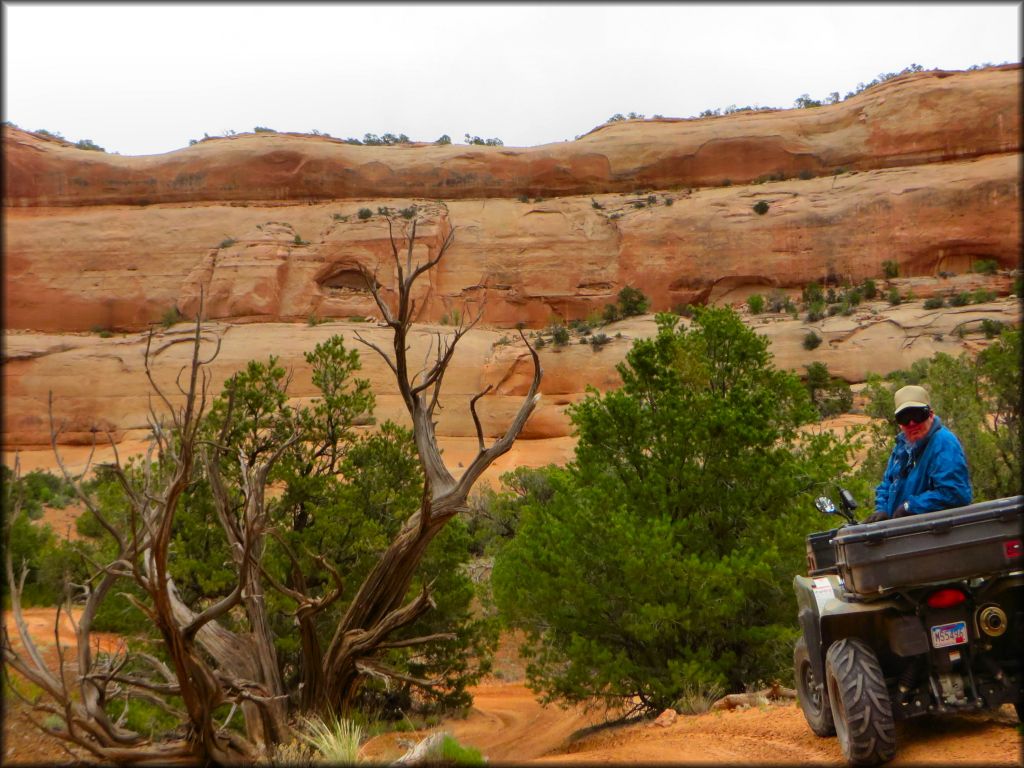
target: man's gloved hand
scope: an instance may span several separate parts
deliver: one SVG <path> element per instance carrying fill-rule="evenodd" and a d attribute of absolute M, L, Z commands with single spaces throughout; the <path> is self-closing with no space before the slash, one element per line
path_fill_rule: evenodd
<path fill-rule="evenodd" d="M 888 519 L 889 519 L 887 514 L 881 511 L 876 511 L 867 517 L 864 521 L 864 523 L 873 523 Z"/>
<path fill-rule="evenodd" d="M 894 518 L 900 518 L 913 515 L 913 514 L 909 509 L 909 502 L 905 502 L 894 510 L 893 515 Z"/>

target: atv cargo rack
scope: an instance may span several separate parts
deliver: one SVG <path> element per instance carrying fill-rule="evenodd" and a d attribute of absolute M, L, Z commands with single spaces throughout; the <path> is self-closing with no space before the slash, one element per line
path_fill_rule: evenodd
<path fill-rule="evenodd" d="M 860 596 L 880 595 L 899 588 L 1024 570 L 1021 541 L 1024 524 L 1024 496 L 1015 496 L 942 511 L 841 528 L 829 534 L 835 550 L 835 565 L 847 591 Z M 822 551 L 816 564 L 833 572 Z M 824 542 L 816 542 L 820 551 Z"/>

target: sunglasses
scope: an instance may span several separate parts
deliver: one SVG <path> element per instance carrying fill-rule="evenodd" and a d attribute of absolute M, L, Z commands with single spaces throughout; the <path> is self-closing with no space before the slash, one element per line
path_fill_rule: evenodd
<path fill-rule="evenodd" d="M 930 407 L 910 407 L 902 410 L 895 415 L 896 422 L 902 426 L 907 426 L 913 424 L 920 424 L 927 420 L 931 413 Z"/>

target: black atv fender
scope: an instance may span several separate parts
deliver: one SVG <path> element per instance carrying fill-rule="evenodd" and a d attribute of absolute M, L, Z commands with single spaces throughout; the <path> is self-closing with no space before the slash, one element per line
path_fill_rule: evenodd
<path fill-rule="evenodd" d="M 849 618 L 864 617 L 890 610 L 899 611 L 899 606 L 895 601 L 887 599 L 852 602 L 841 600 L 839 596 L 843 591 L 838 578 L 834 575 L 822 576 L 812 578 L 798 575 L 794 579 L 793 584 L 798 606 L 798 618 L 808 649 L 816 680 L 825 681 L 825 656 L 830 644 L 852 634 L 846 629 L 850 623 Z"/>

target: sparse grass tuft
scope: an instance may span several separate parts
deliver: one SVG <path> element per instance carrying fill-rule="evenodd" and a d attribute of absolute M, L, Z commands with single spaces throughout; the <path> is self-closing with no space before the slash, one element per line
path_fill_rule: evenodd
<path fill-rule="evenodd" d="M 684 686 L 682 694 L 673 706 L 680 714 L 687 715 L 706 714 L 714 703 L 723 696 L 724 690 L 720 685 L 713 683 L 706 687 L 688 684 Z"/>
<path fill-rule="evenodd" d="M 331 718 L 326 721 L 316 718 L 303 719 L 303 729 L 302 738 L 329 764 L 354 764 L 358 762 L 360 746 L 363 736 L 363 728 L 349 720 Z"/>

